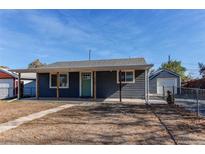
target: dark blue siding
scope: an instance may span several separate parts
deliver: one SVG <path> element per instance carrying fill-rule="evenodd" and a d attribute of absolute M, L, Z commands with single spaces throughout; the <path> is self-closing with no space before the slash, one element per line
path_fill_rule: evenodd
<path fill-rule="evenodd" d="M 119 98 L 119 85 L 117 82 L 117 72 L 115 71 L 109 72 L 111 71 L 104 71 L 102 72 L 97 72 L 96 75 L 96 85 L 97 97 L 100 98 Z M 122 84 L 122 98 L 144 98 L 145 94 L 145 82 L 144 71 L 135 71 L 135 83 L 132 83 Z"/>
<path fill-rule="evenodd" d="M 119 98 L 119 85 L 117 82 L 117 72 L 115 71 L 98 71 L 100 72 L 96 72 L 96 92 L 97 98 Z M 145 94 L 145 86 L 144 71 L 135 71 L 135 83 L 132 83 L 122 84 L 122 98 L 144 98 Z M 64 89 L 60 89 L 60 97 L 79 97 L 79 72 L 70 72 L 69 75 L 69 88 Z M 49 73 L 40 73 L 39 76 L 40 83 L 39 84 L 40 88 L 39 89 L 39 96 L 42 97 L 56 97 L 56 88 L 49 88 Z"/>
<path fill-rule="evenodd" d="M 31 96 L 35 96 L 36 94 L 36 81 L 35 80 L 31 81 L 28 83 L 23 82 L 25 83 L 24 86 L 23 90 L 24 96 L 28 96 L 26 95 Z"/>
<path fill-rule="evenodd" d="M 64 88 L 59 90 L 59 96 L 62 97 L 79 97 L 79 73 L 77 72 L 70 72 L 69 75 L 69 88 Z M 56 97 L 56 88 L 49 88 L 49 73 L 40 73 L 39 76 L 39 87 L 40 91 L 39 96 L 42 97 Z"/>

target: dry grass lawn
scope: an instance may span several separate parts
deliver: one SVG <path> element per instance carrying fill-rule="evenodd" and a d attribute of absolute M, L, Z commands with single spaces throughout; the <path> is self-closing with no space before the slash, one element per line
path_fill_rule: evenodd
<path fill-rule="evenodd" d="M 137 105 L 132 103 L 99 103 L 101 104 L 87 105 L 81 105 L 72 107 L 53 114 L 48 115 L 44 117 L 25 124 L 17 128 L 0 134 L 0 143 L 3 144 L 205 144 L 205 124 L 203 119 L 197 120 L 192 113 L 186 112 L 183 108 L 173 107 L 166 105 L 153 105 L 149 106 L 141 104 Z"/>
<path fill-rule="evenodd" d="M 167 105 L 152 105 L 152 109 L 155 115 L 160 119 L 162 124 L 167 128 L 172 135 L 174 139 L 177 144 L 205 144 L 205 119 L 201 117 L 202 118 L 197 118 L 195 113 L 192 113 L 187 111 L 183 108 L 175 106 L 171 107 Z"/>
<path fill-rule="evenodd" d="M 63 104 L 55 103 L 37 102 L 32 102 L 16 101 L 9 103 L 5 101 L 0 101 L 0 123 L 2 123 L 19 118 L 20 117 L 24 116 L 37 112 L 41 111 L 58 106 Z"/>

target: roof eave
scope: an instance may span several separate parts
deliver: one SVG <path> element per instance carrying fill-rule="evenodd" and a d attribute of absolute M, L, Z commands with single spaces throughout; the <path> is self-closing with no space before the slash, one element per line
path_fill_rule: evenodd
<path fill-rule="evenodd" d="M 174 72 L 167 69 L 161 69 L 157 71 L 155 71 L 157 72 L 153 74 L 148 78 L 152 79 L 159 75 L 162 71 L 166 71 L 171 74 L 172 74 L 181 78 L 182 77 L 178 74 Z"/>
<path fill-rule="evenodd" d="M 61 71 L 59 72 L 66 71 L 82 71 L 91 70 L 96 71 L 111 70 L 128 69 L 134 69 L 145 70 L 150 69 L 153 65 L 154 64 L 150 64 L 146 65 L 138 65 L 122 66 L 114 66 L 98 67 L 78 67 L 74 68 L 62 67 L 47 67 L 47 68 L 45 67 L 29 69 L 11 69 L 10 71 L 18 73 L 37 73 L 44 72 Z"/>

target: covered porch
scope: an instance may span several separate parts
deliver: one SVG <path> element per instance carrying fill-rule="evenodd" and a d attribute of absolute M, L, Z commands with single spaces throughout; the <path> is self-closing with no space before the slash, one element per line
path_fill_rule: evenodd
<path fill-rule="evenodd" d="M 149 99 L 149 81 L 148 77 L 149 69 L 153 66 L 147 64 L 142 60 L 143 64 L 135 64 L 140 60 L 132 59 L 121 59 L 119 60 L 108 60 L 100 61 L 102 60 L 68 62 L 60 65 L 58 64 L 52 64 L 37 68 L 25 69 L 17 69 L 11 70 L 18 73 L 18 84 L 21 80 L 21 73 L 36 73 L 36 95 L 35 99 L 47 99 L 51 98 L 56 100 L 73 99 L 82 99 L 95 101 L 108 100 L 120 101 L 125 100 L 130 100 L 134 100 L 144 99 L 147 103 Z M 21 99 L 21 92 L 22 91 L 18 90 L 18 99 Z M 20 90 L 21 85 L 17 86 Z"/>
<path fill-rule="evenodd" d="M 39 77 L 41 74 L 42 73 L 36 72 L 36 95 L 35 99 L 39 100 L 46 100 L 44 99 L 51 100 L 62 100 L 86 101 L 100 101 L 98 102 L 105 101 L 114 101 L 114 102 L 118 101 L 122 102 L 123 101 L 135 101 L 139 102 L 140 99 L 132 98 L 123 98 L 122 91 L 124 90 L 122 90 L 124 83 L 122 82 L 122 78 L 119 78 L 118 89 L 119 87 L 118 98 L 97 98 L 97 86 L 96 81 L 97 77 L 96 72 L 98 71 L 88 71 L 91 73 L 85 72 L 79 72 L 79 83 L 75 83 L 78 84 L 79 84 L 79 98 L 72 97 L 68 98 L 70 97 L 61 96 L 61 90 L 65 90 L 60 87 L 61 78 L 60 76 L 62 72 L 61 73 L 60 71 L 56 73 L 52 72 L 48 73 L 56 76 L 56 84 L 55 82 L 56 87 L 51 90 L 54 90 L 55 92 L 55 97 L 43 97 L 40 95 L 40 91 L 43 89 L 40 89 L 40 81 Z M 149 91 L 148 82 L 148 71 L 146 70 L 144 70 L 145 74 L 144 79 L 145 84 L 144 86 L 145 94 L 144 98 L 145 102 L 148 102 L 149 98 L 148 91 Z M 87 88 L 83 88 L 83 82 L 87 82 L 89 81 L 85 81 L 81 78 L 90 78 L 90 89 L 91 90 L 87 93 L 83 91 Z M 18 99 L 21 99 L 22 98 L 21 91 L 20 89 L 22 85 L 19 84 L 18 87 L 18 95 L 17 93 Z M 18 73 L 18 83 L 22 82 L 21 81 L 21 73 Z M 121 76 L 122 72 L 121 70 L 117 70 L 116 73 L 117 71 L 120 75 L 118 76 Z M 112 88 L 112 85 L 110 85 L 110 88 Z M 90 92 L 90 96 L 88 93 Z"/>

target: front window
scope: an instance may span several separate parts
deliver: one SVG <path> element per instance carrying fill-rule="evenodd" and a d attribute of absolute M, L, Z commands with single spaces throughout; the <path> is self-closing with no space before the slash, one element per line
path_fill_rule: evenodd
<path fill-rule="evenodd" d="M 68 74 L 67 73 L 65 74 L 60 73 L 59 76 L 59 88 L 68 88 Z M 57 74 L 51 74 L 50 77 L 50 88 L 56 88 L 57 86 Z"/>
<path fill-rule="evenodd" d="M 134 77 L 134 73 L 132 72 L 126 72 L 126 81 L 129 82 L 133 82 Z"/>
<path fill-rule="evenodd" d="M 121 82 L 125 82 L 126 80 L 126 76 L 125 72 L 121 72 Z M 120 76 L 120 73 L 119 74 Z"/>
<path fill-rule="evenodd" d="M 120 78 L 121 78 L 121 82 L 124 83 L 134 83 L 134 71 L 121 71 L 121 75 L 120 77 L 120 72 L 118 72 L 118 84 L 120 82 Z"/>
<path fill-rule="evenodd" d="M 67 74 L 60 74 L 60 87 L 67 87 L 68 85 L 68 79 Z"/>
<path fill-rule="evenodd" d="M 56 74 L 52 74 L 51 77 L 51 87 L 57 87 L 57 75 Z"/>

